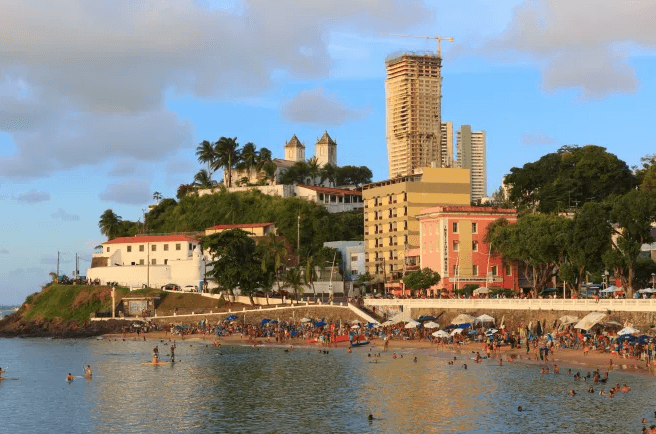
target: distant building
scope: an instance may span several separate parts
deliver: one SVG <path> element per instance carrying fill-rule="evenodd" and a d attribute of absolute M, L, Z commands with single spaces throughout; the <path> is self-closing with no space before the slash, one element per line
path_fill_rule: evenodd
<path fill-rule="evenodd" d="M 141 287 L 145 285 L 152 287 L 160 287 L 170 283 L 175 283 L 181 286 L 190 285 L 198 285 L 205 275 L 205 259 L 202 254 L 199 239 L 188 235 L 172 234 L 170 235 L 140 235 L 132 237 L 121 237 L 102 243 L 103 252 L 93 254 L 91 267 L 87 271 L 87 278 L 93 281 L 98 279 L 102 285 L 112 281 L 128 287 Z"/>
<path fill-rule="evenodd" d="M 387 75 L 385 83 L 386 111 L 386 135 L 390 178 L 412 175 L 417 168 L 436 166 L 440 166 L 443 160 L 441 146 L 441 58 L 430 54 L 424 55 L 406 53 L 390 56 L 385 60 Z"/>
<path fill-rule="evenodd" d="M 453 122 L 442 122 L 441 125 L 441 135 L 440 139 L 441 157 L 441 167 L 454 167 L 453 148 Z"/>
<path fill-rule="evenodd" d="M 517 223 L 517 213 L 515 209 L 503 209 L 488 207 L 454 206 L 439 206 L 421 210 L 418 216 L 420 235 L 420 244 L 419 255 L 421 268 L 430 268 L 441 275 L 440 287 L 451 290 L 463 288 L 466 284 L 477 284 L 484 287 L 519 290 L 519 274 L 516 264 L 502 262 L 501 255 L 492 255 L 488 245 L 484 241 L 488 225 L 501 217 L 506 218 L 511 223 Z"/>
<path fill-rule="evenodd" d="M 458 167 L 462 168 L 466 168 L 470 170 L 471 184 L 471 200 L 478 203 L 482 198 L 487 196 L 486 150 L 486 140 L 485 131 L 472 131 L 470 125 L 462 125 L 460 130 L 457 133 L 457 151 Z"/>
<path fill-rule="evenodd" d="M 274 222 L 269 222 L 267 223 L 258 223 L 236 224 L 226 224 L 216 225 L 206 229 L 205 231 L 205 235 L 210 235 L 233 229 L 239 229 L 254 237 L 261 237 L 266 236 L 271 233 L 275 235 L 278 233 Z"/>
<path fill-rule="evenodd" d="M 440 205 L 470 205 L 470 181 L 469 170 L 452 168 L 420 168 L 417 174 L 381 181 L 363 186 L 362 195 L 365 206 L 364 219 L 365 235 L 365 261 L 366 269 L 371 275 L 389 279 L 401 277 L 405 270 L 405 252 L 420 246 L 419 224 L 416 216 L 425 208 Z"/>
<path fill-rule="evenodd" d="M 346 281 L 352 281 L 357 280 L 360 275 L 364 275 L 366 273 L 365 264 L 365 250 L 364 241 L 336 241 L 332 242 L 324 242 L 324 247 L 328 247 L 336 249 L 341 253 L 344 271 L 344 277 Z"/>

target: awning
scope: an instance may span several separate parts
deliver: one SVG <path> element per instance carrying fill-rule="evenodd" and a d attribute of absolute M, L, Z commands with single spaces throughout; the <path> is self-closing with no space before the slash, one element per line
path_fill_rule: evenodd
<path fill-rule="evenodd" d="M 592 312 L 586 316 L 573 326 L 576 329 L 589 330 L 595 325 L 601 322 L 607 315 L 607 314 L 600 312 Z"/>

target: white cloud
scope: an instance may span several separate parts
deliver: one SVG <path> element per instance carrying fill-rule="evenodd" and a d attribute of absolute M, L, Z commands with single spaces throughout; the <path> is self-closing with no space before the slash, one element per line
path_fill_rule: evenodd
<path fill-rule="evenodd" d="M 560 142 L 558 140 L 548 135 L 541 132 L 530 132 L 523 135 L 521 139 L 521 144 L 525 146 L 533 146 L 552 145 L 556 145 Z"/>
<path fill-rule="evenodd" d="M 100 199 L 104 201 L 108 201 L 125 204 L 136 205 L 141 205 L 148 202 L 152 198 L 152 194 L 149 183 L 143 180 L 125 180 L 120 183 L 108 185 L 107 189 L 99 195 Z"/>
<path fill-rule="evenodd" d="M 656 13 L 656 2 L 651 1 L 583 0 L 530 0 L 515 8 L 512 19 L 505 31 L 496 39 L 489 42 L 482 48 L 482 52 L 505 56 L 511 53 L 526 55 L 538 61 L 543 69 L 543 86 L 548 89 L 567 88 L 579 89 L 581 98 L 600 98 L 614 92 L 634 92 L 639 84 L 634 69 L 630 64 L 628 46 L 656 49 L 656 27 L 651 24 Z"/>
<path fill-rule="evenodd" d="M 16 197 L 16 200 L 20 202 L 31 203 L 37 203 L 46 201 L 50 200 L 50 194 L 46 192 L 39 192 L 33 189 L 25 193 L 21 194 Z"/>
<path fill-rule="evenodd" d="M 311 90 L 300 92 L 292 99 L 283 104 L 281 111 L 282 116 L 289 121 L 296 122 L 310 123 L 333 126 L 341 125 L 350 120 L 365 118 L 370 113 L 370 109 L 356 109 L 348 107 L 345 103 L 339 101 L 336 95 L 325 92 L 323 88 L 319 87 Z"/>
<path fill-rule="evenodd" d="M 79 221 L 80 219 L 79 215 L 70 214 L 65 211 L 61 208 L 59 208 L 57 212 L 50 215 L 54 219 L 61 219 L 61 220 L 66 222 L 73 221 Z"/>
<path fill-rule="evenodd" d="M 360 34 L 376 34 L 382 29 L 397 31 L 430 20 L 431 14 L 419 0 L 332 0 L 327 2 L 300 0 L 244 0 L 219 7 L 194 0 L 75 0 L 57 3 L 55 7 L 44 8 L 41 0 L 0 0 L 0 131 L 9 131 L 15 144 L 16 154 L 0 159 L 0 173 L 7 177 L 38 177 L 84 165 L 93 165 L 110 158 L 131 158 L 142 161 L 161 161 L 166 154 L 191 145 L 191 126 L 181 121 L 163 105 L 165 91 L 202 97 L 223 98 L 256 96 L 272 85 L 271 77 L 275 71 L 284 71 L 290 78 L 316 78 L 328 76 L 332 62 L 327 50 L 330 32 L 343 29 Z"/>

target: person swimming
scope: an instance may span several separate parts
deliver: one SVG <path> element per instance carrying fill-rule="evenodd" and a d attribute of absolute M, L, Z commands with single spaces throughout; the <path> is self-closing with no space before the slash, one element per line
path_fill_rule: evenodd
<path fill-rule="evenodd" d="M 6 372 L 6 368 L 4 371 L 1 367 L 0 370 L 0 381 L 5 380 L 4 376 L 3 378 L 2 375 L 2 374 Z"/>
<path fill-rule="evenodd" d="M 575 396 L 576 394 L 576 392 L 572 389 L 570 389 L 569 394 L 571 396 Z"/>
<path fill-rule="evenodd" d="M 522 406 L 520 405 L 517 410 L 518 412 L 522 412 L 523 410 Z"/>
<path fill-rule="evenodd" d="M 92 372 L 89 364 L 85 368 L 85 372 L 84 374 L 85 378 L 90 379 L 92 378 Z"/>
<path fill-rule="evenodd" d="M 594 390 L 592 386 L 590 386 L 588 390 L 589 393 L 594 393 Z"/>
<path fill-rule="evenodd" d="M 462 365 L 465 370 L 467 369 L 467 364 L 464 364 Z"/>
<path fill-rule="evenodd" d="M 70 373 L 69 372 L 66 378 L 67 382 L 68 380 L 69 382 L 74 380 L 74 376 Z"/>

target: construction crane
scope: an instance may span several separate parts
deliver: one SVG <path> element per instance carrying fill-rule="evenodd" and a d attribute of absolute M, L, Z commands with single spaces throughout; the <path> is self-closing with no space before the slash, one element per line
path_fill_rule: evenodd
<path fill-rule="evenodd" d="M 437 57 L 441 58 L 441 41 L 455 42 L 452 37 L 448 38 L 443 38 L 439 36 L 422 36 L 402 34 L 387 34 L 387 36 L 405 37 L 423 39 L 429 40 L 434 38 L 437 42 Z"/>

